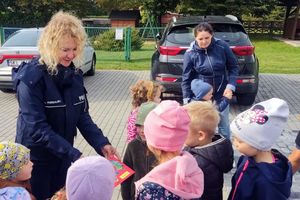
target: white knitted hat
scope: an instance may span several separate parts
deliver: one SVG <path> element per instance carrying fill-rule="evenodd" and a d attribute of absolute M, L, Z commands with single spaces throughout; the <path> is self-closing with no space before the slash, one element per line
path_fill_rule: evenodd
<path fill-rule="evenodd" d="M 270 150 L 272 146 L 276 143 L 276 141 L 279 137 L 287 121 L 289 113 L 289 109 L 287 104 L 283 99 L 273 98 L 268 100 L 258 103 L 254 105 L 249 109 L 239 114 L 231 123 L 230 128 L 234 135 L 244 142 L 250 145 L 259 150 L 266 151 Z"/>

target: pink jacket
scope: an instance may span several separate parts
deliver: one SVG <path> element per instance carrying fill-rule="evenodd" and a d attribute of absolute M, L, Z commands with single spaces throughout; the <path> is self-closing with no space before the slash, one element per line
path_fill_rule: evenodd
<path fill-rule="evenodd" d="M 138 107 L 134 109 L 133 109 L 130 114 L 127 121 L 127 141 L 128 143 L 134 139 L 136 138 L 137 134 L 137 129 L 135 123 L 136 123 L 136 119 L 138 111 Z"/>
<path fill-rule="evenodd" d="M 157 166 L 141 179 L 135 183 L 137 190 L 144 182 L 148 182 L 147 181 L 156 183 L 163 187 L 167 190 L 180 197 L 186 199 L 198 198 L 202 195 L 204 187 L 204 176 L 202 170 L 198 166 L 197 162 L 191 154 L 187 152 L 183 152 L 180 156 L 176 156 L 176 157 L 168 161 Z"/>

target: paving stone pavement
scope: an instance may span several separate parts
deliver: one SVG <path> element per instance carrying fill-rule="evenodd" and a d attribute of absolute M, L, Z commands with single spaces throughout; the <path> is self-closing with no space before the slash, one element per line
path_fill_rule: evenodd
<path fill-rule="evenodd" d="M 97 71 L 94 77 L 85 77 L 85 85 L 87 89 L 91 115 L 96 124 L 100 127 L 111 142 L 117 149 L 120 154 L 123 155 L 126 147 L 126 133 L 125 131 L 126 121 L 131 109 L 131 101 L 129 87 L 140 79 L 149 79 L 149 71 Z M 255 101 L 258 102 L 274 97 L 282 98 L 288 102 L 290 109 L 290 114 L 288 123 L 278 142 L 275 147 L 284 154 L 288 155 L 294 147 L 294 141 L 297 133 L 300 129 L 300 75 L 287 75 L 261 74 L 260 81 L 259 92 Z M 0 141 L 7 140 L 14 141 L 15 135 L 15 128 L 18 108 L 14 93 L 4 93 L 0 91 Z M 82 151 L 85 156 L 90 155 L 94 155 L 95 151 L 90 147 L 80 134 L 76 139 L 75 146 Z M 290 199 L 296 199 L 300 200 L 300 173 L 298 172 L 294 177 L 293 181 L 292 194 Z M 231 105 L 230 120 L 232 120 L 236 115 L 250 107 L 237 105 L 234 100 Z M 225 176 L 224 194 L 227 195 L 230 188 L 230 179 L 235 170 L 235 168 Z M 114 192 L 112 200 L 121 200 L 120 189 L 118 186 Z M 235 152 L 236 160 L 239 153 Z"/>

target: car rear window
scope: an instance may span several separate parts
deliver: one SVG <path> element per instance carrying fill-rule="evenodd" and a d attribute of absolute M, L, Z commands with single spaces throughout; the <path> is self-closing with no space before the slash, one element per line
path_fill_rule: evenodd
<path fill-rule="evenodd" d="M 215 24 L 210 24 L 213 26 L 214 32 L 215 37 L 224 40 L 230 44 L 231 45 L 233 45 L 242 41 L 248 39 L 248 37 L 244 29 L 241 25 L 236 24 L 214 23 Z M 197 24 L 193 24 L 193 25 L 176 26 L 172 28 L 170 32 L 168 34 L 166 40 L 173 43 L 178 44 L 188 45 L 189 44 L 194 40 L 193 30 L 196 25 Z"/>
<path fill-rule="evenodd" d="M 37 41 L 40 34 L 40 31 L 18 31 L 14 33 L 7 39 L 7 41 L 2 45 L 5 47 L 10 47 L 27 46 L 37 46 Z"/>
<path fill-rule="evenodd" d="M 217 24 L 212 24 L 214 31 L 215 37 L 224 40 L 230 44 L 232 45 L 241 41 L 248 39 L 248 37 L 244 29 L 241 25 L 235 24 L 229 24 L 215 23 Z"/>
<path fill-rule="evenodd" d="M 184 44 L 186 45 L 191 43 L 194 39 L 193 32 L 193 28 L 194 30 L 195 25 L 186 25 L 182 26 L 177 26 L 173 27 L 169 33 L 168 34 L 166 40 L 173 43 L 178 44 Z"/>

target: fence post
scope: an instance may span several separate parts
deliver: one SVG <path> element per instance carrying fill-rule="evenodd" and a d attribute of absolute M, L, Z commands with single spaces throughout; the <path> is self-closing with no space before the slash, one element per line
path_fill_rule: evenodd
<path fill-rule="evenodd" d="M 130 61 L 131 51 L 131 27 L 127 27 L 125 33 L 125 46 L 124 44 L 125 52 L 125 59 L 126 61 Z"/>
<path fill-rule="evenodd" d="M 3 27 L 0 27 L 0 46 L 3 46 L 1 45 L 5 42 L 5 38 L 4 29 Z"/>

